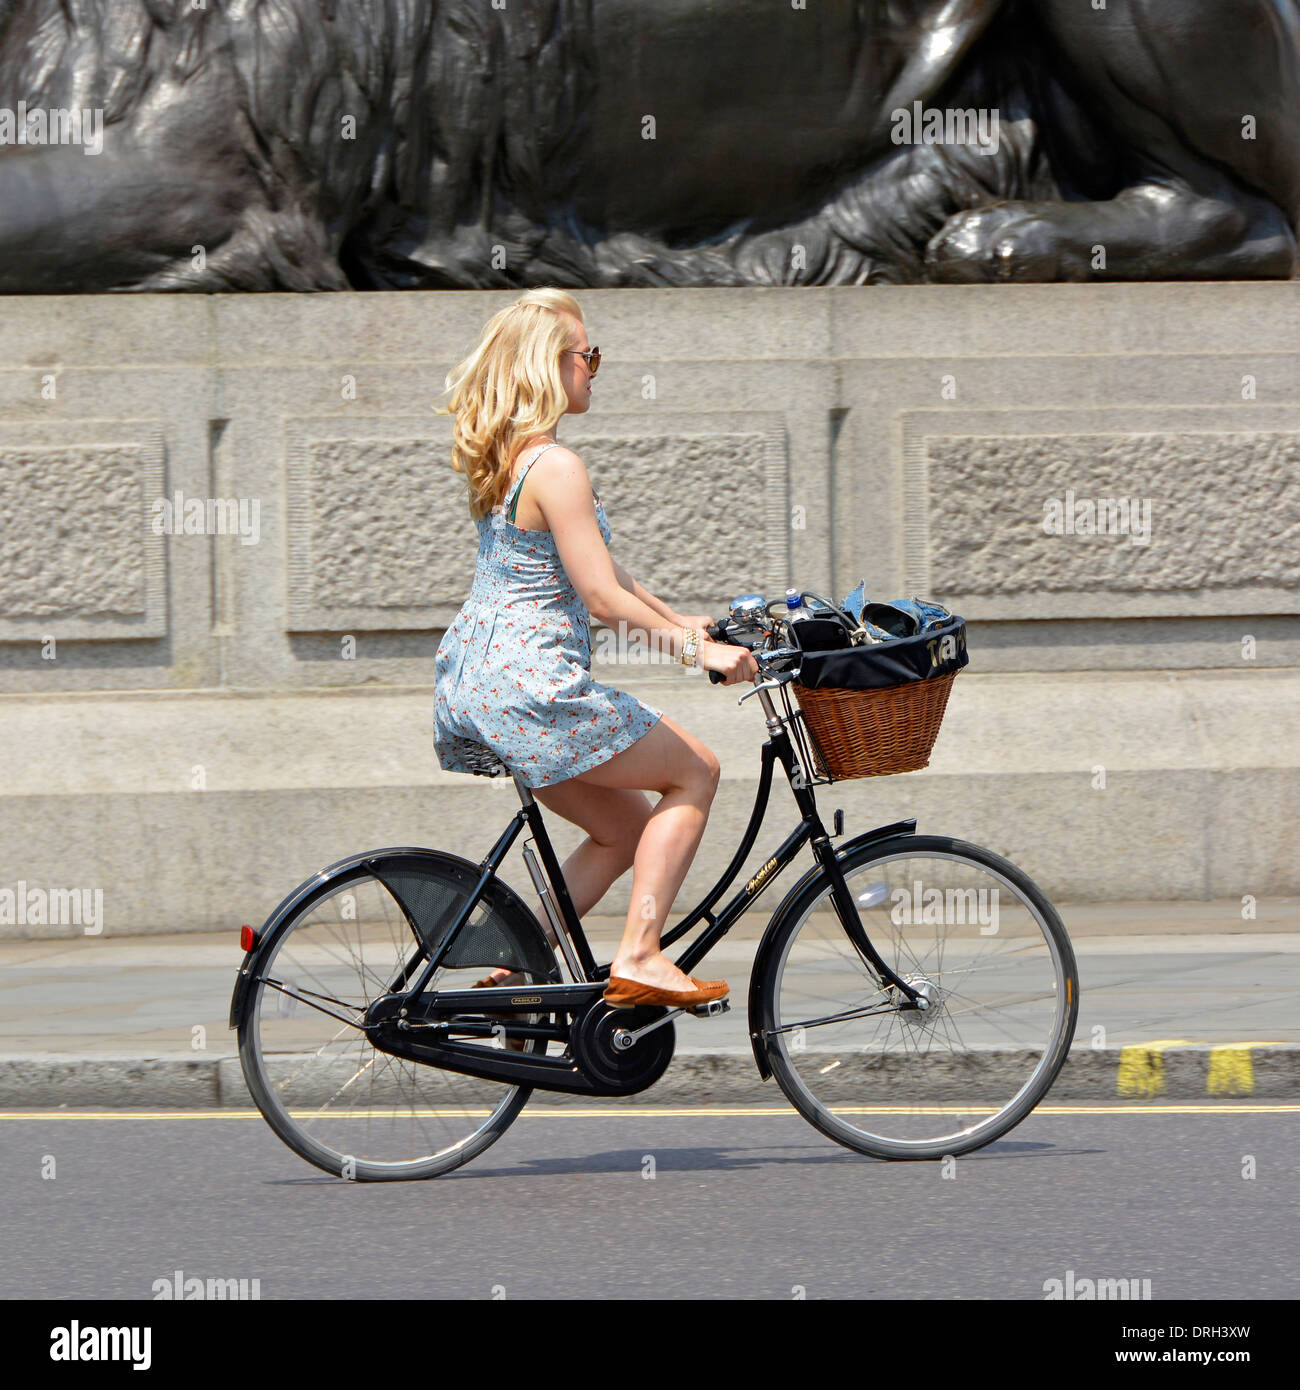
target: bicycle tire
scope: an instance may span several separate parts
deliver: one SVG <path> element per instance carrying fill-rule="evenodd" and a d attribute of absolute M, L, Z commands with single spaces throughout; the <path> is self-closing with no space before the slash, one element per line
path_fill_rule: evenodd
<path fill-rule="evenodd" d="M 238 1029 L 239 1055 L 249 1093 L 275 1134 L 302 1158 L 329 1173 L 363 1182 L 433 1178 L 469 1162 L 498 1139 L 523 1108 L 533 1088 L 473 1078 L 395 1057 L 375 1049 L 363 1031 L 348 1023 L 385 989 L 414 947 L 412 915 L 430 943 L 449 925 L 472 891 L 480 870 L 463 859 L 430 851 L 379 852 L 324 872 L 290 895 L 264 927 L 265 947 L 243 1003 Z M 504 882 L 494 878 L 429 988 L 468 986 L 474 974 L 496 966 L 519 967 L 527 983 L 555 982 L 559 977 L 554 953 L 531 912 Z M 527 1039 L 525 1051 L 545 1053 L 545 1040 Z M 429 1125 L 435 1120 L 445 1142 L 435 1139 Z M 316 1014 L 333 1014 L 318 1024 Z"/>
<path fill-rule="evenodd" d="M 1065 1061 L 1077 1021 L 1079 991 L 1076 960 L 1068 935 L 1053 905 L 1021 869 L 993 852 L 947 836 L 903 836 L 841 852 L 840 863 L 872 943 L 888 965 L 912 984 L 928 983 L 929 1011 L 899 1009 L 900 992 L 881 985 L 852 946 L 830 904 L 830 884 L 824 872 L 812 879 L 785 911 L 761 962 L 753 1027 L 763 1039 L 772 1073 L 795 1109 L 820 1132 L 858 1152 L 885 1159 L 935 1159 L 970 1152 L 996 1140 L 1022 1121 L 1045 1096 Z M 962 919 L 980 887 L 1011 891 L 1011 913 L 1005 913 L 995 892 L 993 928 L 985 926 L 978 896 L 974 921 L 943 921 L 945 910 Z M 930 889 L 915 873 L 921 863 L 945 866 L 930 872 Z M 920 952 L 933 924 L 938 951 Z M 817 1032 L 817 1047 L 807 1049 L 808 1032 Z M 942 910 L 931 895 L 943 893 Z"/>

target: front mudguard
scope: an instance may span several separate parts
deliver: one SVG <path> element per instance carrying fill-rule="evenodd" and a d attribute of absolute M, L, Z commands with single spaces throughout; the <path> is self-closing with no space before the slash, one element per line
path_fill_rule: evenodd
<path fill-rule="evenodd" d="M 815 883 L 823 874 L 822 865 L 814 863 L 792 887 L 774 911 L 756 952 L 751 974 L 748 1001 L 749 1034 L 755 1060 L 761 1079 L 766 1080 L 773 1074 L 766 1052 L 768 1048 L 766 1031 L 771 1017 L 771 1004 L 766 983 L 769 962 L 789 920 L 805 909 L 805 900 L 815 897 L 818 891 Z M 887 825 L 851 838 L 836 848 L 836 860 L 841 861 L 864 846 L 876 846 L 915 834 L 917 820 L 909 819 Z"/>

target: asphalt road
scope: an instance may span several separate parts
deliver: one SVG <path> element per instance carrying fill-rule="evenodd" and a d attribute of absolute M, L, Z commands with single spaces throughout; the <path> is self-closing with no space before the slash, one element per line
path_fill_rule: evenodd
<path fill-rule="evenodd" d="M 254 1115 L 184 1112 L 153 1118 L 8 1112 L 0 1121 L 0 1228 L 5 1232 L 0 1298 L 153 1300 L 158 1281 L 255 1278 L 260 1299 L 499 1298 L 1044 1299 L 1053 1279 L 1079 1290 L 1081 1280 L 1149 1280 L 1152 1299 L 1295 1299 L 1299 1294 L 1300 1106 L 1276 1103 L 1109 1107 L 1045 1106 L 1002 1140 L 952 1163 L 885 1163 L 856 1155 L 824 1138 L 792 1113 L 619 1110 L 591 1114 L 550 1111 L 537 1099 L 496 1145 L 450 1176 L 420 1183 L 355 1184 L 330 1177 L 300 1160 Z"/>

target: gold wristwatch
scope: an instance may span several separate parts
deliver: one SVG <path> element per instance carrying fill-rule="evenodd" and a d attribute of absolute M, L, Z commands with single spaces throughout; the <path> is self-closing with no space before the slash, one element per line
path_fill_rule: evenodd
<path fill-rule="evenodd" d="M 684 666 L 695 666 L 697 662 L 697 654 L 699 642 L 699 634 L 697 629 L 684 628 L 685 638 L 682 652 L 679 659 Z"/>

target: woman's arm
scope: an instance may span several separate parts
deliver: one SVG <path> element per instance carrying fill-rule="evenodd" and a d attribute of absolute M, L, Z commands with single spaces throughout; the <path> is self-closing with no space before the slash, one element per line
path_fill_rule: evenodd
<path fill-rule="evenodd" d="M 590 481 L 580 457 L 561 445 L 549 451 L 532 470 L 534 497 L 553 536 L 564 570 L 591 616 L 610 629 L 644 632 L 673 658 L 683 653 L 687 628 L 706 629 L 710 618 L 680 620 L 669 606 L 648 593 L 614 562 L 599 528 Z M 721 673 L 729 685 L 740 679 L 757 680 L 758 668 L 749 650 L 705 639 L 699 643 L 696 664 L 704 669 Z"/>
<path fill-rule="evenodd" d="M 684 626 L 689 625 L 667 603 L 653 595 L 637 582 L 611 555 L 611 560 L 616 576 L 621 587 L 633 594 L 643 603 L 675 625 Z"/>
<path fill-rule="evenodd" d="M 549 450 L 530 471 L 533 495 L 552 534 L 564 570 L 590 615 L 608 627 L 645 632 L 674 656 L 680 656 L 685 640 L 684 624 L 676 622 L 638 596 L 639 586 L 628 588 L 620 576 L 599 529 L 590 481 L 581 457 L 561 445 Z"/>

